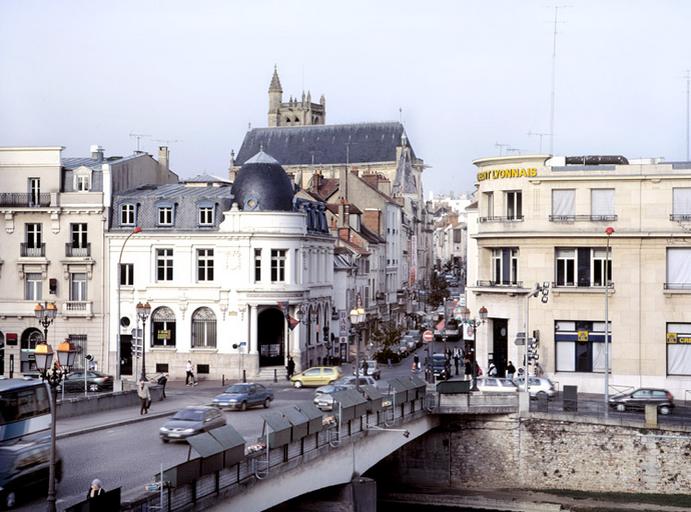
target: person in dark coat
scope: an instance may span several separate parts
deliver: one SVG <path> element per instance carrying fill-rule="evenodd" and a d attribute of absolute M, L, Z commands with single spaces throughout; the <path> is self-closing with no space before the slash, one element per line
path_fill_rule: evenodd
<path fill-rule="evenodd" d="M 161 400 L 167 399 L 165 391 L 167 380 L 167 375 L 163 372 L 157 379 L 157 384 L 158 384 L 162 386 L 162 391 Z"/>
<path fill-rule="evenodd" d="M 102 482 L 98 479 L 94 479 L 92 482 L 90 487 L 87 493 L 87 500 L 94 499 L 106 493 L 105 489 L 102 486 Z"/>
<path fill-rule="evenodd" d="M 465 372 L 464 370 L 465 376 L 465 380 L 470 380 L 472 376 L 472 364 L 470 360 L 471 359 L 465 359 Z"/>
<path fill-rule="evenodd" d="M 506 369 L 507 375 L 509 379 L 513 380 L 514 376 L 516 372 L 516 369 L 511 360 L 509 362 Z"/>
<path fill-rule="evenodd" d="M 458 353 L 457 353 L 453 356 L 455 371 L 455 375 L 459 375 L 460 358 Z"/>
<path fill-rule="evenodd" d="M 287 365 L 287 376 L 289 380 L 293 375 L 295 371 L 295 363 L 292 357 L 289 357 Z"/>

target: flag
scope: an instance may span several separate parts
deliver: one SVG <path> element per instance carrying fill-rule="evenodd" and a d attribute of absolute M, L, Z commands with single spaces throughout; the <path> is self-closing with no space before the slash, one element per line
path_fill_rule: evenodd
<path fill-rule="evenodd" d="M 291 331 L 301 322 L 289 315 L 288 316 L 288 326 Z"/>

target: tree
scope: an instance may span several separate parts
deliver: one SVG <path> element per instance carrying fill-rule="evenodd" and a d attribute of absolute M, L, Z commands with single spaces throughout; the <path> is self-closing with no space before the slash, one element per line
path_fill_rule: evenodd
<path fill-rule="evenodd" d="M 443 303 L 445 299 L 449 297 L 450 293 L 448 289 L 448 285 L 445 279 L 441 278 L 437 273 L 433 273 L 431 277 L 431 289 L 428 298 L 428 304 L 434 307 L 436 307 Z"/>

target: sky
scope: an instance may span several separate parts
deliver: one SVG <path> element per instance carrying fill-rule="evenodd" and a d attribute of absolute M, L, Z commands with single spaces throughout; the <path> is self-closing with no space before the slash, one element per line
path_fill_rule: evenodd
<path fill-rule="evenodd" d="M 540 137 L 531 133 L 549 134 L 555 6 L 559 6 L 554 95 L 554 155 L 622 154 L 630 158 L 654 157 L 683 161 L 687 154 L 687 69 L 691 68 L 691 2 L 680 0 L 620 1 L 608 0 L 550 3 L 543 0 L 502 1 L 380 0 L 305 1 L 291 0 L 200 1 L 0 0 L 0 146 L 65 146 L 64 156 L 88 156 L 90 144 L 104 145 L 107 155 L 130 155 L 138 144 L 132 133 L 147 135 L 140 139 L 141 149 L 157 156 L 157 147 L 169 141 L 172 169 L 185 178 L 202 172 L 226 176 L 231 149 L 238 151 L 248 127 L 267 126 L 268 88 L 274 65 L 278 66 L 285 98 L 310 90 L 314 101 L 325 94 L 327 124 L 402 120 L 417 155 L 429 166 L 424 173 L 425 194 L 472 191 L 474 187 L 474 159 L 502 154 L 540 153 Z M 550 136 L 542 136 L 542 153 L 550 151 Z"/>

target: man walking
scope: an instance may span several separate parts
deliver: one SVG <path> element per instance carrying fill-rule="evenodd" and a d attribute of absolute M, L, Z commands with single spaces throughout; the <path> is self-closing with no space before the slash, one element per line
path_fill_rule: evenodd
<path fill-rule="evenodd" d="M 186 386 L 198 385 L 197 384 L 197 382 L 193 373 L 193 366 L 191 362 L 191 360 L 188 360 L 186 364 Z"/>
<path fill-rule="evenodd" d="M 507 375 L 509 379 L 513 380 L 516 370 L 515 366 L 513 365 L 512 361 L 509 361 L 509 362 L 506 369 Z"/>
<path fill-rule="evenodd" d="M 142 379 L 139 382 L 137 389 L 137 393 L 140 400 L 140 415 L 148 414 L 149 409 L 151 401 L 151 396 L 148 382 Z"/>
<path fill-rule="evenodd" d="M 287 372 L 287 376 L 288 380 L 293 376 L 295 369 L 295 363 L 292 357 L 292 356 L 288 358 L 287 367 L 286 366 Z"/>
<path fill-rule="evenodd" d="M 455 370 L 455 375 L 458 376 L 459 372 L 460 358 L 458 352 L 456 352 L 453 357 Z"/>

